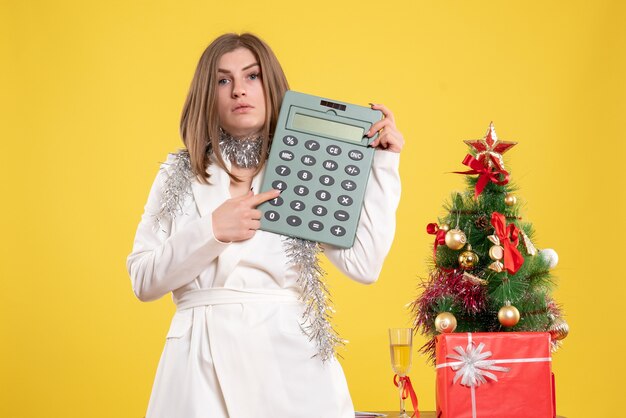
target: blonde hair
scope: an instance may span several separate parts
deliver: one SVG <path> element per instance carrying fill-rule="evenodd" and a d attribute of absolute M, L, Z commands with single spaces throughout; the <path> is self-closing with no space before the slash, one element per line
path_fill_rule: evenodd
<path fill-rule="evenodd" d="M 219 150 L 219 120 L 217 102 L 218 63 L 222 55 L 242 47 L 252 52 L 259 64 L 265 98 L 266 118 L 262 134 L 263 139 L 260 162 L 254 174 L 256 175 L 263 167 L 276 125 L 280 108 L 284 94 L 289 88 L 287 80 L 278 60 L 268 45 L 257 36 L 249 33 L 240 34 L 228 33 L 216 38 L 204 51 L 198 63 L 182 112 L 180 126 L 180 134 L 190 156 L 192 170 L 202 183 L 207 183 L 208 176 L 207 169 L 210 163 L 210 152 L 214 152 L 218 165 L 226 171 L 234 181 L 241 181 L 228 170 Z"/>

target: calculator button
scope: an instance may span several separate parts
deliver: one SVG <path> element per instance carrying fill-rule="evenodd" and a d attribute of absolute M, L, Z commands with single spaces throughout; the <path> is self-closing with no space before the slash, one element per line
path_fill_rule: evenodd
<path fill-rule="evenodd" d="M 349 206 L 353 203 L 353 199 L 349 196 L 345 195 L 340 195 L 337 200 L 339 204 L 340 204 L 343 206 Z"/>
<path fill-rule="evenodd" d="M 352 165 L 349 165 L 345 167 L 345 171 L 348 175 L 355 176 L 359 174 L 360 173 L 360 169 L 356 166 Z"/>
<path fill-rule="evenodd" d="M 318 232 L 322 230 L 323 230 L 324 226 L 323 225 L 320 221 L 310 221 L 308 225 L 311 230 Z"/>
<path fill-rule="evenodd" d="M 323 190 L 320 190 L 316 192 L 316 196 L 319 200 L 323 201 L 327 201 L 331 198 L 331 194 L 327 191 Z"/>
<path fill-rule="evenodd" d="M 291 135 L 288 135 L 283 138 L 283 141 L 286 145 L 291 146 L 295 146 L 298 142 L 297 138 L 296 137 Z"/>
<path fill-rule="evenodd" d="M 290 207 L 294 210 L 296 211 L 300 211 L 304 210 L 306 206 L 305 205 L 303 202 L 296 200 L 295 200 L 290 203 Z"/>
<path fill-rule="evenodd" d="M 315 151 L 319 149 L 320 147 L 319 143 L 318 142 L 313 140 L 310 140 L 305 142 L 305 147 L 309 150 Z"/>
<path fill-rule="evenodd" d="M 301 162 L 305 165 L 310 166 L 314 165 L 316 162 L 315 158 L 314 157 L 309 155 L 306 155 L 301 158 Z"/>
<path fill-rule="evenodd" d="M 271 205 L 276 206 L 281 206 L 284 202 L 284 200 L 279 196 L 269 201 Z"/>
<path fill-rule="evenodd" d="M 299 226 L 302 222 L 302 221 L 299 217 L 295 216 L 290 216 L 286 218 L 288 224 L 292 226 Z"/>
<path fill-rule="evenodd" d="M 272 188 L 276 189 L 277 190 L 284 190 L 287 188 L 287 184 L 283 181 L 277 180 L 272 183 Z"/>
<path fill-rule="evenodd" d="M 315 215 L 322 216 L 326 215 L 327 211 L 327 209 L 323 206 L 317 205 L 312 208 L 312 211 Z"/>
<path fill-rule="evenodd" d="M 341 184 L 342 188 L 348 191 L 352 191 L 356 189 L 356 183 L 350 180 L 345 180 L 341 182 Z"/>
<path fill-rule="evenodd" d="M 291 172 L 290 168 L 286 166 L 282 165 L 280 165 L 276 167 L 276 173 L 280 175 L 285 176 L 289 175 Z"/>
<path fill-rule="evenodd" d="M 326 150 L 330 155 L 337 156 L 341 154 L 341 148 L 335 145 L 329 145 L 326 149 Z"/>
<path fill-rule="evenodd" d="M 293 153 L 289 151 L 284 150 L 279 153 L 280 158 L 285 161 L 292 161 L 294 157 L 294 155 Z"/>
<path fill-rule="evenodd" d="M 308 188 L 307 188 L 304 186 L 296 186 L 295 188 L 294 186 L 294 191 L 297 195 L 302 196 L 306 196 L 309 192 Z"/>
<path fill-rule="evenodd" d="M 328 186 L 335 184 L 333 183 L 335 182 L 333 177 L 326 175 L 322 175 L 319 180 L 321 184 Z"/>
<path fill-rule="evenodd" d="M 275 211 L 266 211 L 264 217 L 269 221 L 273 221 L 271 222 L 277 221 L 280 217 L 280 215 Z"/>
<path fill-rule="evenodd" d="M 299 179 L 306 181 L 310 180 L 312 177 L 312 176 L 311 172 L 304 170 L 300 171 L 299 171 L 297 175 Z"/>
<path fill-rule="evenodd" d="M 349 215 L 346 211 L 340 210 L 339 210 L 334 213 L 335 220 L 336 219 L 340 221 L 345 221 L 349 219 Z"/>
<path fill-rule="evenodd" d="M 356 161 L 359 161 L 363 159 L 363 153 L 357 150 L 351 150 L 348 155 L 349 155 L 349 158 Z"/>
<path fill-rule="evenodd" d="M 337 169 L 338 165 L 335 161 L 329 160 L 323 162 L 323 167 L 328 170 L 331 171 L 333 171 Z"/>
<path fill-rule="evenodd" d="M 340 237 L 346 234 L 346 229 L 340 226 L 332 226 L 330 230 L 333 235 Z"/>

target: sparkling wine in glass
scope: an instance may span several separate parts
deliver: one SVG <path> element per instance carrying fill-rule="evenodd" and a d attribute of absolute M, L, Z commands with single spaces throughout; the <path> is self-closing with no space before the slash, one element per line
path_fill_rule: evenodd
<path fill-rule="evenodd" d="M 399 380 L 398 384 L 400 397 L 400 411 L 399 418 L 410 418 L 405 412 L 403 395 L 404 389 L 404 379 L 401 379 L 406 376 L 410 370 L 412 358 L 412 328 L 389 328 L 389 334 L 390 348 L 391 364 L 394 371 L 398 376 Z"/>

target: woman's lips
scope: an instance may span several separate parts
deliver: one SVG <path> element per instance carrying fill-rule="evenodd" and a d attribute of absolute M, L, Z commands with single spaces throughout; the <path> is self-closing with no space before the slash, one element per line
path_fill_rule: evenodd
<path fill-rule="evenodd" d="M 245 113 L 249 110 L 253 109 L 253 106 L 251 106 L 247 104 L 242 104 L 234 107 L 233 110 L 234 113 Z"/>

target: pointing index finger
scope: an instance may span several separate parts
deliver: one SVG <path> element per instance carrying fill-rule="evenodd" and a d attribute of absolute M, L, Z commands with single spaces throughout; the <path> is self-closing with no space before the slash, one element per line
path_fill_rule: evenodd
<path fill-rule="evenodd" d="M 255 207 L 267 201 L 275 198 L 280 195 L 280 191 L 278 190 L 273 189 L 268 191 L 260 193 L 251 197 L 251 207 Z"/>

